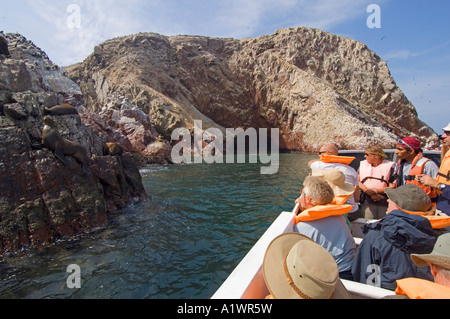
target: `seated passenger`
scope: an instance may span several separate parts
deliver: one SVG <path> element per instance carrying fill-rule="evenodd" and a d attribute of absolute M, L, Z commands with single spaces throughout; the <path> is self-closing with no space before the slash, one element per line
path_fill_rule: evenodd
<path fill-rule="evenodd" d="M 447 127 L 443 128 L 444 133 L 441 139 L 442 143 L 441 164 L 436 178 L 434 178 L 425 174 L 416 176 L 416 181 L 421 185 L 432 187 L 438 195 L 437 208 L 439 212 L 450 216 L 450 122 Z"/>
<path fill-rule="evenodd" d="M 295 219 L 296 224 L 294 230 L 310 238 L 323 247 L 333 256 L 339 268 L 339 276 L 344 279 L 352 280 L 351 269 L 352 260 L 356 250 L 356 246 L 349 227 L 346 220 L 345 215 L 352 209 L 353 205 L 343 204 L 332 204 L 335 199 L 335 195 L 332 188 L 323 178 L 315 176 L 309 176 L 305 179 L 301 197 L 296 200 L 299 205 L 300 212 Z M 347 195 L 352 195 L 354 187 L 350 184 L 350 190 L 346 190 L 346 186 L 341 186 L 342 195 L 347 191 Z M 344 181 L 345 179 L 342 172 L 338 170 L 333 170 L 339 174 Z"/>
<path fill-rule="evenodd" d="M 350 295 L 340 280 L 338 274 L 338 268 L 332 256 L 322 247 L 310 239 L 297 233 L 286 233 L 275 238 L 270 244 L 267 249 L 264 257 L 262 269 L 265 282 L 270 294 L 266 299 L 349 299 Z"/>
<path fill-rule="evenodd" d="M 319 149 L 319 160 L 314 160 L 309 162 L 309 167 L 314 170 L 317 169 L 338 169 L 344 173 L 346 182 L 350 183 L 357 188 L 356 192 L 349 197 L 347 203 L 353 206 L 351 210 L 347 216 L 350 221 L 354 221 L 358 218 L 363 217 L 362 213 L 358 204 L 360 200 L 359 195 L 359 186 L 358 175 L 356 170 L 350 166 L 350 163 L 355 160 L 355 157 L 339 156 L 339 152 L 337 146 L 333 144 L 324 144 Z"/>
<path fill-rule="evenodd" d="M 332 203 L 333 204 L 341 205 L 342 204 L 348 204 L 348 199 L 353 196 L 355 191 L 355 187 L 351 183 L 347 182 L 344 174 L 338 169 L 332 169 L 322 169 L 324 170 L 317 169 L 313 169 L 311 175 L 312 176 L 320 177 L 326 181 L 333 190 L 334 197 Z"/>
<path fill-rule="evenodd" d="M 410 254 L 427 254 L 432 251 L 436 240 L 436 234 L 428 218 L 418 214 L 426 214 L 432 207 L 431 200 L 424 190 L 414 184 L 408 184 L 395 189 L 386 189 L 389 204 L 386 216 L 377 222 L 365 225 L 362 230 L 365 236 L 357 250 L 352 266 L 352 273 L 355 281 L 392 290 L 396 289 L 396 280 L 409 277 L 414 277 L 429 280 L 433 280 L 429 267 L 423 268 L 417 267 L 411 259 Z"/>
<path fill-rule="evenodd" d="M 429 176 L 435 179 L 439 171 L 439 167 L 431 160 L 423 156 L 423 151 L 421 147 L 421 143 L 413 137 L 408 137 L 398 141 L 395 153 L 399 159 L 394 168 L 394 173 L 391 179 L 391 186 L 395 187 L 399 187 L 403 185 L 412 184 L 419 186 L 426 192 L 432 201 L 432 203 L 435 207 L 437 200 L 437 195 L 435 190 L 431 187 L 421 184 L 416 177 L 418 176 L 425 175 Z"/>
<path fill-rule="evenodd" d="M 385 193 L 385 188 L 389 186 L 389 181 L 393 171 L 394 162 L 388 161 L 386 160 L 386 156 L 382 148 L 378 146 L 371 146 L 365 149 L 365 160 L 361 162 L 358 173 L 359 179 L 359 186 L 362 192 L 360 199 L 360 205 L 364 218 L 373 219 L 380 219 L 386 215 L 388 205 L 387 202 L 387 197 Z"/>
<path fill-rule="evenodd" d="M 424 280 L 415 278 L 409 278 L 398 280 L 396 292 L 397 295 L 404 295 L 411 299 L 450 299 L 450 233 L 446 233 L 438 237 L 432 252 L 429 254 L 412 254 L 411 257 L 416 266 L 423 267 L 429 266 L 432 274 L 434 278 L 434 282 Z"/>

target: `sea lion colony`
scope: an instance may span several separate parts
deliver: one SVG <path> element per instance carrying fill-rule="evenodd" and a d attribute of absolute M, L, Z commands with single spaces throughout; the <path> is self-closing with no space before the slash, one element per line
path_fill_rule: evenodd
<path fill-rule="evenodd" d="M 66 156 L 72 156 L 78 162 L 82 164 L 83 175 L 86 176 L 87 172 L 87 168 L 89 163 L 89 158 L 87 154 L 86 149 L 80 144 L 66 139 L 61 136 L 57 129 L 57 126 L 54 120 L 47 116 L 42 119 L 45 124 L 42 134 L 42 143 L 45 147 L 54 152 L 55 156 L 62 161 L 65 166 L 69 167 L 69 163 Z"/>

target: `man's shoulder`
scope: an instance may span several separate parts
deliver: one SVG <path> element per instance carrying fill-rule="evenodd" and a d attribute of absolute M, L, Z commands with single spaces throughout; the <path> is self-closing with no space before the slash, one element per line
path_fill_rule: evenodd
<path fill-rule="evenodd" d="M 439 171 L 439 168 L 436 163 L 432 160 L 428 158 L 424 158 L 427 160 L 424 165 L 423 168 L 423 173 L 432 177 L 432 178 L 436 178 Z"/>
<path fill-rule="evenodd" d="M 436 169 L 434 168 L 439 169 L 438 165 L 431 159 L 429 158 L 423 157 L 427 160 L 425 164 L 424 163 L 425 167 L 429 167 L 434 169 Z"/>
<path fill-rule="evenodd" d="M 302 221 L 296 224 L 300 227 L 311 228 L 324 227 L 335 228 L 338 224 L 345 225 L 348 229 L 348 226 L 343 216 L 339 215 L 340 216 L 330 216 L 323 218 L 312 220 L 306 221 Z"/>

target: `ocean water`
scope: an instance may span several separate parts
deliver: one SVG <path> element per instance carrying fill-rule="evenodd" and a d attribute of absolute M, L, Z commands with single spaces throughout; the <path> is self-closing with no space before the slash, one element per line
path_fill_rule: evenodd
<path fill-rule="evenodd" d="M 216 164 L 154 165 L 140 170 L 149 197 L 148 201 L 130 206 L 123 210 L 110 214 L 107 227 L 89 234 L 84 234 L 74 239 L 62 241 L 42 250 L 29 250 L 0 259 L 0 298 L 27 299 L 55 298 L 124 299 L 197 299 L 210 298 L 254 244 L 281 212 L 292 210 L 295 200 L 299 195 L 303 179 L 309 173 L 307 162 L 318 156 L 301 154 L 281 154 L 278 173 L 271 175 L 260 175 L 261 164 Z M 77 265 L 79 271 L 80 287 L 69 288 L 75 274 L 67 271 L 68 265 Z"/>

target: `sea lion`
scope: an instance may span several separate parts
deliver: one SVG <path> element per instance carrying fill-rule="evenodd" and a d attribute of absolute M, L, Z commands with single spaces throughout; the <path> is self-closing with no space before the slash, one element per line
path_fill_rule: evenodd
<path fill-rule="evenodd" d="M 2 36 L 0 34 L 0 54 L 2 54 L 9 58 L 11 57 L 8 47 L 8 43 L 6 39 Z"/>
<path fill-rule="evenodd" d="M 75 107 L 71 106 L 73 105 L 62 103 L 64 104 L 54 106 L 50 108 L 44 108 L 44 112 L 45 114 L 54 115 L 63 115 L 74 114 L 78 114 L 78 112 Z"/>
<path fill-rule="evenodd" d="M 105 155 L 118 156 L 122 156 L 124 152 L 122 147 L 117 143 L 106 143 L 106 144 L 103 149 L 104 156 Z"/>
<path fill-rule="evenodd" d="M 57 158 L 61 160 L 65 166 L 69 167 L 69 163 L 67 160 L 66 155 L 71 156 L 78 162 L 82 164 L 83 176 L 86 176 L 89 159 L 85 148 L 80 144 L 66 139 L 61 136 L 57 129 L 57 125 L 52 119 L 47 116 L 46 115 L 43 119 L 45 125 L 42 134 L 42 144 L 47 148 L 53 152 Z"/>

